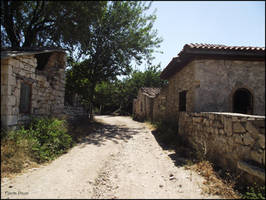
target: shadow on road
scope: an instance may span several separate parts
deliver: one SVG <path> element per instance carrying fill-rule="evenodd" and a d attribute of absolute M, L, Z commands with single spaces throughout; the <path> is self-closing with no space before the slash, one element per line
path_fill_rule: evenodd
<path fill-rule="evenodd" d="M 126 142 L 130 139 L 131 139 L 133 135 L 137 134 L 140 129 L 141 131 L 141 128 L 130 128 L 114 125 L 105 124 L 97 121 L 90 122 L 86 119 L 82 118 L 84 119 L 79 119 L 78 121 L 72 122 L 69 133 L 77 144 L 93 144 L 99 146 L 104 145 L 106 141 L 112 141 L 117 144 L 119 140 L 126 141 Z"/>
<path fill-rule="evenodd" d="M 156 130 L 151 131 L 152 134 L 155 138 L 157 142 L 162 148 L 164 150 L 168 150 L 172 152 L 168 154 L 169 157 L 174 163 L 177 167 L 181 167 L 187 165 L 189 162 L 190 164 L 192 159 L 191 156 L 191 149 L 188 148 L 180 144 L 182 142 L 178 141 L 178 138 L 176 137 L 172 137 L 167 139 L 161 134 Z"/>

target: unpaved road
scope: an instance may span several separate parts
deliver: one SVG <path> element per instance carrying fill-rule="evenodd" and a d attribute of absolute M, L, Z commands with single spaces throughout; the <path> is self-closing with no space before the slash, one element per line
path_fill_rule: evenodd
<path fill-rule="evenodd" d="M 120 198 L 174 198 L 178 199 L 183 198 L 222 198 L 218 196 L 212 196 L 205 194 L 201 194 L 200 184 L 205 180 L 194 172 L 175 165 L 169 156 L 169 152 L 162 149 L 148 128 L 143 123 L 135 122 L 130 117 L 98 116 L 95 118 L 106 124 L 102 129 L 84 139 L 82 143 L 71 149 L 68 153 L 63 155 L 48 165 L 44 165 L 39 168 L 29 170 L 23 174 L 10 179 L 5 179 L 1 180 L 1 198 L 7 199 L 8 198 L 26 199 L 33 198 L 37 199 L 58 198 Z"/>

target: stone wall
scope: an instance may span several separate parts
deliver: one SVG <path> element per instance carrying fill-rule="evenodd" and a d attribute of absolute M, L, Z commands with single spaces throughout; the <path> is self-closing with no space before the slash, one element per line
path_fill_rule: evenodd
<path fill-rule="evenodd" d="M 152 120 L 152 115 L 153 109 L 152 111 L 153 103 L 153 98 L 151 98 L 141 92 L 141 90 L 139 90 L 137 100 L 136 98 L 133 102 L 133 112 L 136 118 L 137 119 L 143 121 L 144 119 L 151 120 Z"/>
<path fill-rule="evenodd" d="M 85 109 L 81 106 L 65 106 L 64 109 L 64 113 L 68 120 L 74 120 L 79 118 L 80 117 L 88 116 L 87 115 L 87 113 Z"/>
<path fill-rule="evenodd" d="M 216 59 L 214 60 L 206 59 L 203 60 L 197 60 L 193 61 L 195 65 L 195 80 L 199 82 L 199 87 L 196 88 L 195 93 L 195 112 L 233 112 L 233 95 L 236 89 L 242 88 L 246 88 L 252 94 L 253 98 L 253 103 L 254 107 L 253 112 L 254 115 L 265 115 L 265 61 L 231 60 L 220 60 Z"/>
<path fill-rule="evenodd" d="M 168 86 L 163 87 L 165 88 L 161 88 L 160 93 L 154 98 L 153 103 L 153 121 L 159 121 L 163 119 L 167 118 L 167 102 L 168 90 Z"/>
<path fill-rule="evenodd" d="M 225 169 L 231 170 L 235 172 L 242 172 L 245 181 L 258 182 L 265 181 L 265 171 L 261 170 L 265 167 L 265 117 L 263 116 L 248 115 L 229 113 L 193 113 L 179 112 L 179 134 L 184 141 L 207 158 Z"/>
<path fill-rule="evenodd" d="M 63 113 L 64 105 L 65 77 L 65 72 L 66 60 L 65 53 L 61 52 L 52 52 L 48 61 L 43 69 L 37 70 L 37 59 L 35 55 L 19 56 L 3 59 L 1 59 L 1 122 L 2 126 L 7 127 L 15 126 L 29 120 L 30 116 L 46 116 L 50 115 L 59 117 Z M 21 83 L 27 83 L 31 87 L 30 102 L 30 112 L 26 114 L 24 113 L 20 113 L 19 107 L 20 103 L 20 91 Z"/>

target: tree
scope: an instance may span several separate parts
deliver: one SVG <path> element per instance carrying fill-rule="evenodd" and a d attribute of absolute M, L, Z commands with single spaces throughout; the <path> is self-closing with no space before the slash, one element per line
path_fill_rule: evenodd
<path fill-rule="evenodd" d="M 157 48 L 162 40 L 157 36 L 157 32 L 153 28 L 153 24 L 156 18 L 154 13 L 150 15 L 146 16 L 145 11 L 149 9 L 151 5 L 146 6 L 146 2 L 128 1 L 124 2 L 116 1 L 112 2 L 108 2 L 102 11 L 95 21 L 93 21 L 90 27 L 90 33 L 91 37 L 87 38 L 87 51 L 85 52 L 86 58 L 81 62 L 72 66 L 71 73 L 72 79 L 70 76 L 67 80 L 79 79 L 70 83 L 76 85 L 71 88 L 73 92 L 77 92 L 82 97 L 83 101 L 89 103 L 90 114 L 92 110 L 92 107 L 95 103 L 95 88 L 98 83 L 105 81 L 114 81 L 118 75 L 127 75 L 132 71 L 131 62 L 134 59 L 139 65 L 144 60 L 149 63 L 152 59 L 152 54 L 155 48 Z"/>
<path fill-rule="evenodd" d="M 80 57 L 86 47 L 85 42 L 90 35 L 90 31 L 89 30 L 92 22 L 105 6 L 108 2 L 100 1 L 18 1 L 6 0 L 1 2 L 1 46 L 3 47 L 10 46 L 14 48 L 38 46 L 46 46 L 61 47 L 67 49 L 71 54 L 75 49 Z"/>
<path fill-rule="evenodd" d="M 160 80 L 160 65 L 156 66 L 151 66 L 147 68 L 144 72 L 137 70 L 133 71 L 128 77 L 122 80 L 118 80 L 113 82 L 104 82 L 97 84 L 96 88 L 95 99 L 96 105 L 102 113 L 107 114 L 119 109 L 120 114 L 128 114 L 132 113 L 132 107 L 133 99 L 137 97 L 138 91 L 141 87 L 163 87 L 168 83 L 164 80 Z"/>

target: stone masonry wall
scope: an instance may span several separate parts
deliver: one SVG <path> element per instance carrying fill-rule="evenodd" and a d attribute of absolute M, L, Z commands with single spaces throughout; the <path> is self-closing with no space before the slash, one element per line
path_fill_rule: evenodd
<path fill-rule="evenodd" d="M 167 109 L 167 102 L 168 90 L 168 86 L 163 87 L 165 88 L 161 88 L 160 93 L 154 98 L 153 103 L 153 121 L 158 121 L 166 118 L 167 116 L 166 107 Z"/>
<path fill-rule="evenodd" d="M 223 167 L 223 168 L 237 172 L 241 171 L 245 180 L 250 182 L 254 181 L 258 182 L 265 181 L 265 171 L 260 170 L 265 167 L 265 116 L 259 116 L 228 113 L 193 113 L 179 112 L 179 134 L 189 145 L 204 155 L 219 166 Z M 245 173 L 239 167 L 241 163 L 250 163 L 244 165 L 252 167 L 246 167 Z M 258 167 L 258 170 L 252 170 L 253 166 Z"/>
<path fill-rule="evenodd" d="M 236 60 L 217 60 L 205 59 L 203 60 L 198 60 L 194 61 L 195 65 L 195 80 L 198 81 L 200 86 L 196 88 L 195 93 L 195 112 L 233 112 L 233 95 L 236 90 L 240 88 L 244 88 L 249 90 L 253 97 L 253 102 L 254 106 L 253 113 L 255 115 L 265 115 L 265 61 L 246 61 Z"/>
<path fill-rule="evenodd" d="M 54 52 L 51 55 L 44 69 L 40 70 L 36 69 L 37 65 L 37 60 L 34 55 L 24 56 L 19 56 L 1 60 L 1 77 L 3 81 L 1 81 L 1 122 L 3 126 L 15 126 L 28 120 L 30 116 L 45 116 L 50 115 L 55 116 L 59 116 L 63 113 L 64 105 L 65 77 L 65 72 L 66 58 L 64 53 Z M 29 84 L 31 88 L 30 110 L 29 114 L 20 113 L 19 109 L 20 99 L 20 88 L 22 82 Z"/>
<path fill-rule="evenodd" d="M 153 99 L 145 95 L 139 90 L 138 94 L 138 98 L 134 100 L 133 112 L 135 116 L 138 120 L 143 120 L 145 119 L 152 120 L 152 113 Z"/>

